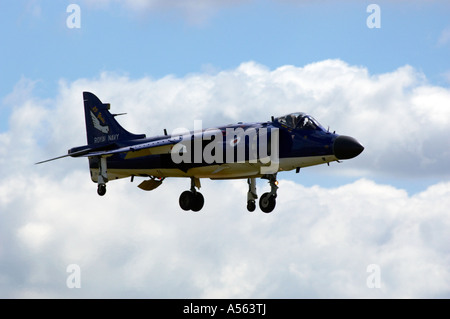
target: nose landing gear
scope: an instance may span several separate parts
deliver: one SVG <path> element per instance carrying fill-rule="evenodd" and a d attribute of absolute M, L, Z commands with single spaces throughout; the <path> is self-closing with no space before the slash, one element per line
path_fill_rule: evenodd
<path fill-rule="evenodd" d="M 261 210 L 265 213 L 271 213 L 276 205 L 277 189 L 278 189 L 276 177 L 276 174 L 270 174 L 272 175 L 267 175 L 262 178 L 268 179 L 271 187 L 271 191 L 264 193 L 261 197 L 259 201 L 259 206 Z M 256 208 L 255 201 L 258 197 L 256 193 L 256 178 L 248 178 L 249 190 L 247 194 L 247 208 L 249 212 L 253 212 Z"/>
<path fill-rule="evenodd" d="M 264 193 L 261 197 L 259 202 L 260 208 L 264 213 L 271 213 L 275 207 L 276 205 L 276 201 L 277 193 L 278 185 L 277 187 L 278 182 L 276 179 L 276 174 L 272 174 L 264 177 L 262 178 L 267 178 L 271 187 L 271 191 L 269 192 Z"/>
<path fill-rule="evenodd" d="M 275 201 L 276 196 L 272 195 L 269 194 L 271 193 L 264 193 L 261 197 L 259 202 L 260 208 L 264 213 L 271 213 L 275 207 L 276 203 L 276 199 Z"/>

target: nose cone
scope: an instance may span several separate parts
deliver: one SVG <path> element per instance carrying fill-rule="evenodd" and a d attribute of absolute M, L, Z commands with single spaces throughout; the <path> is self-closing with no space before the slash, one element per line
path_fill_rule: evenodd
<path fill-rule="evenodd" d="M 350 159 L 355 157 L 361 153 L 365 149 L 357 140 L 352 137 L 348 136 L 338 136 L 335 140 L 333 145 L 334 155 L 339 159 Z"/>

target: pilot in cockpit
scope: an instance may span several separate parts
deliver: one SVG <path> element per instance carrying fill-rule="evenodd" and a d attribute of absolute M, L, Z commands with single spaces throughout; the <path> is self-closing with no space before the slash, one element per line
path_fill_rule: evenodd
<path fill-rule="evenodd" d="M 298 122 L 296 128 L 299 129 L 305 129 L 314 130 L 317 128 L 316 126 L 310 118 L 306 116 L 303 116 Z"/>
<path fill-rule="evenodd" d="M 304 113 L 294 113 L 283 116 L 278 118 L 278 122 L 290 129 L 302 130 L 304 129 L 309 130 L 313 130 L 322 129 L 322 128 L 313 118 L 309 116 Z"/>
<path fill-rule="evenodd" d="M 295 128 L 297 123 L 297 118 L 294 114 L 290 114 L 286 116 L 286 123 L 288 127 Z"/>

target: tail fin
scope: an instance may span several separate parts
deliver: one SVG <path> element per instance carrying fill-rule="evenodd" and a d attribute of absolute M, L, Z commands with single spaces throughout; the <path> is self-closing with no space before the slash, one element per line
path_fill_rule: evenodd
<path fill-rule="evenodd" d="M 98 145 L 112 143 L 120 141 L 138 139 L 147 137 L 145 134 L 133 134 L 124 129 L 116 120 L 114 115 L 109 112 L 110 104 L 105 104 L 100 101 L 97 96 L 89 92 L 83 92 L 87 139 L 88 145 Z"/>

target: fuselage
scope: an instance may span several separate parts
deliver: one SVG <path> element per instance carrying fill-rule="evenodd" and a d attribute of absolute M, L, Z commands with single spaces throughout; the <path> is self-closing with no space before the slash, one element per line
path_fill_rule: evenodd
<path fill-rule="evenodd" d="M 121 153 L 110 156 L 107 160 L 109 180 L 134 176 L 148 176 L 161 178 L 170 177 L 186 177 L 222 179 L 262 177 L 269 169 L 276 170 L 271 173 L 291 170 L 309 166 L 323 164 L 357 156 L 364 149 L 357 141 L 349 137 L 337 135 L 326 130 L 316 121 L 311 117 L 303 113 L 296 113 L 274 119 L 270 122 L 254 123 L 239 123 L 206 130 L 186 132 L 178 135 L 165 135 L 133 140 L 118 146 L 123 147 L 148 143 L 165 145 L 172 141 L 171 151 L 160 154 L 147 154 L 143 153 L 136 156 Z M 98 164 L 96 158 L 90 158 L 91 177 L 96 183 L 98 174 Z M 298 124 L 289 122 L 288 117 L 295 117 L 308 122 L 302 126 Z"/>

